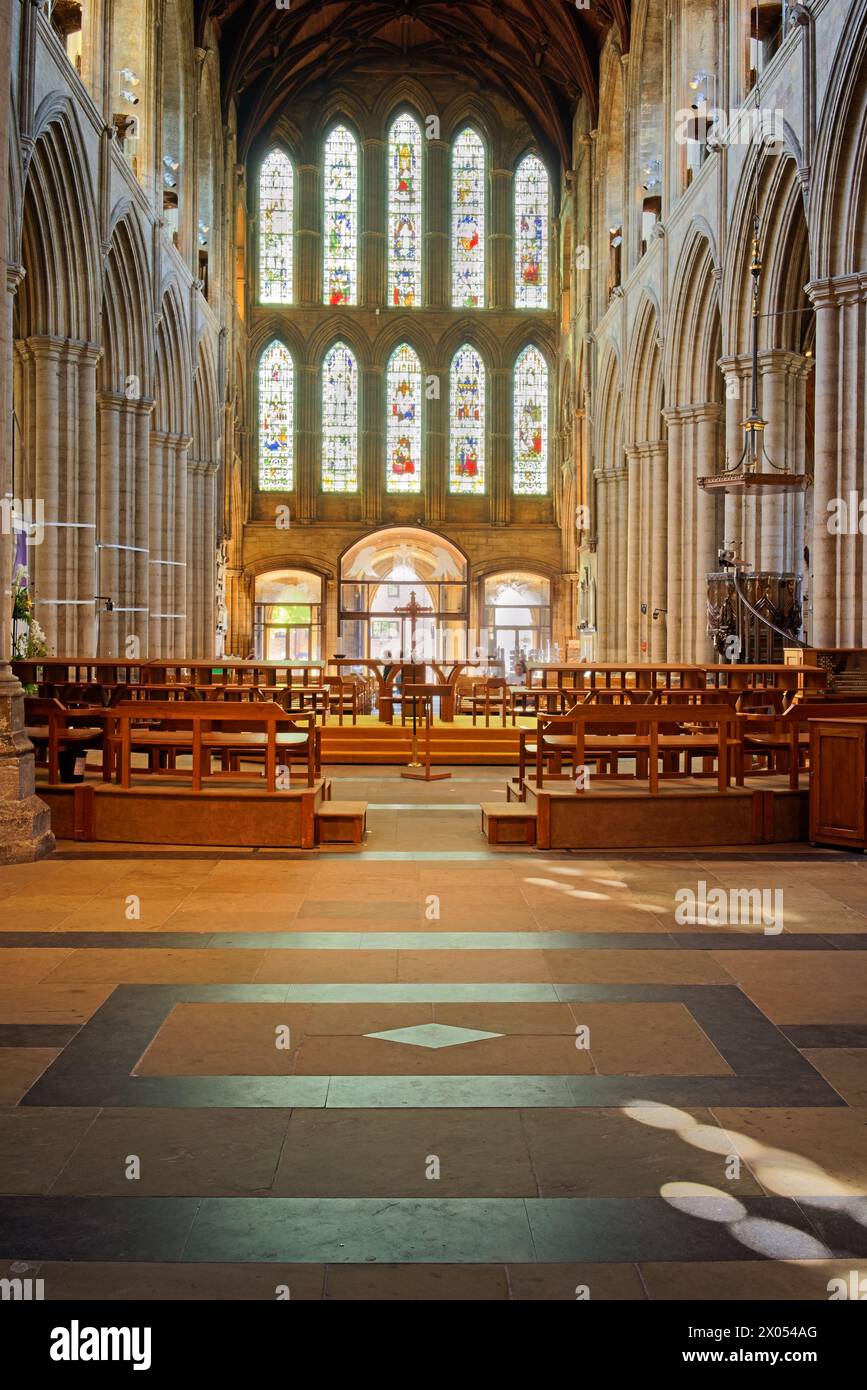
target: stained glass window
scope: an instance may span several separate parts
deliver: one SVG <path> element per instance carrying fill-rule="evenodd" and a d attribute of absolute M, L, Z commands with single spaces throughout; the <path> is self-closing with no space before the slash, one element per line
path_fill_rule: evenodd
<path fill-rule="evenodd" d="M 548 368 L 541 353 L 535 346 L 528 346 L 518 357 L 514 372 L 513 490 L 516 494 L 531 495 L 545 495 L 548 490 Z"/>
<path fill-rule="evenodd" d="M 389 302 L 396 307 L 410 307 L 420 305 L 422 297 L 422 140 L 420 128 L 411 116 L 404 114 L 396 119 L 391 127 L 388 140 L 389 170 Z"/>
<path fill-rule="evenodd" d="M 450 376 L 450 453 L 449 488 L 452 493 L 483 494 L 485 489 L 485 367 L 478 352 L 471 345 L 464 345 L 455 355 L 452 361 Z"/>
<path fill-rule="evenodd" d="M 356 361 L 350 349 L 344 343 L 336 343 L 326 356 L 323 365 L 322 393 L 322 491 L 333 493 L 344 493 L 358 491 L 358 373 Z"/>
<path fill-rule="evenodd" d="M 387 370 L 387 396 L 388 408 L 386 456 L 387 460 L 387 491 L 391 493 L 419 493 L 421 489 L 421 460 L 422 438 L 421 422 L 422 400 L 422 376 L 420 362 L 416 352 L 405 342 L 395 350 L 390 359 Z"/>
<path fill-rule="evenodd" d="M 294 369 L 291 354 L 283 343 L 275 340 L 263 351 L 259 364 L 258 393 L 259 425 L 259 489 L 266 491 L 291 491 L 294 487 Z"/>
<path fill-rule="evenodd" d="M 292 163 L 284 152 L 275 148 L 266 157 L 261 166 L 259 181 L 259 300 L 264 303 L 291 303 L 293 288 L 293 199 L 294 177 Z"/>
<path fill-rule="evenodd" d="M 485 237 L 485 150 L 481 139 L 475 131 L 467 127 L 455 139 L 452 154 L 452 307 L 484 307 Z"/>
<path fill-rule="evenodd" d="M 331 132 L 325 144 L 324 167 L 324 259 L 323 292 L 324 304 L 334 305 L 357 304 L 358 209 L 358 154 L 356 139 L 345 126 L 339 125 Z"/>
<path fill-rule="evenodd" d="M 549 296 L 548 286 L 549 264 L 549 186 L 547 173 L 540 159 L 529 153 L 518 166 L 515 179 L 515 307 L 520 308 L 547 308 Z"/>

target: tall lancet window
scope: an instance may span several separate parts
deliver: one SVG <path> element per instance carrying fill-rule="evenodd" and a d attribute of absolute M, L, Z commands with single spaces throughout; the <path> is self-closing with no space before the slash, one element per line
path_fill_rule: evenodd
<path fill-rule="evenodd" d="M 322 378 L 322 461 L 321 468 L 322 490 L 329 493 L 350 493 L 358 490 L 358 373 L 356 361 L 351 351 L 344 343 L 339 342 L 329 351 L 324 360 Z"/>
<path fill-rule="evenodd" d="M 266 157 L 261 165 L 259 179 L 259 300 L 263 303 L 291 304 L 293 292 L 293 243 L 294 173 L 291 161 L 283 151 L 274 148 Z"/>
<path fill-rule="evenodd" d="M 323 295 L 324 303 L 332 306 L 357 304 L 358 256 L 358 152 L 356 139 L 345 126 L 339 125 L 331 131 L 325 144 L 324 157 L 324 256 Z"/>
<path fill-rule="evenodd" d="M 536 155 L 528 154 L 517 167 L 515 180 L 515 307 L 543 309 L 549 305 L 549 181 L 544 165 Z"/>
<path fill-rule="evenodd" d="M 388 136 L 389 180 L 388 229 L 389 238 L 388 257 L 389 303 L 396 307 L 412 307 L 422 303 L 422 253 L 423 235 L 422 212 L 422 137 L 418 123 L 407 113 L 394 120 Z"/>
<path fill-rule="evenodd" d="M 452 157 L 452 306 L 458 308 L 485 307 L 485 151 L 482 140 L 474 130 L 466 127 L 453 142 Z"/>
<path fill-rule="evenodd" d="M 258 386 L 259 450 L 258 482 L 260 490 L 288 492 L 294 489 L 294 371 L 292 355 L 282 342 L 275 340 L 263 351 L 259 363 Z"/>
<path fill-rule="evenodd" d="M 404 342 L 392 354 L 387 367 L 387 398 L 388 408 L 386 453 L 387 465 L 386 487 L 389 493 L 417 494 L 421 491 L 422 411 L 422 379 L 421 366 L 417 353 Z"/>
<path fill-rule="evenodd" d="M 471 345 L 464 345 L 455 355 L 452 361 L 450 375 L 450 454 L 449 489 L 452 493 L 483 494 L 485 490 L 485 367 L 479 354 Z"/>
<path fill-rule="evenodd" d="M 515 494 L 530 495 L 545 495 L 548 490 L 548 368 L 541 353 L 535 346 L 527 346 L 518 357 L 514 372 L 513 490 Z"/>

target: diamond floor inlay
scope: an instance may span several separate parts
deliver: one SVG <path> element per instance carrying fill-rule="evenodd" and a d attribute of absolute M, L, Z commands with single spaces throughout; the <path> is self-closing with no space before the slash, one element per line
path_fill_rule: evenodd
<path fill-rule="evenodd" d="M 414 1046 L 439 1049 L 503 1036 L 502 1034 L 435 1023 L 430 1023 L 367 1034 L 367 1037 Z"/>

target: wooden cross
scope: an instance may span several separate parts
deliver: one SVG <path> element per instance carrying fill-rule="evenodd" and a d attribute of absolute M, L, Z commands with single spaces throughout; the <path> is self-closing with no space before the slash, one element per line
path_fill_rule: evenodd
<path fill-rule="evenodd" d="M 396 607 L 393 611 L 397 614 L 408 616 L 411 624 L 411 652 L 410 659 L 414 664 L 416 660 L 415 646 L 416 642 L 416 626 L 417 618 L 422 615 L 432 614 L 435 610 L 431 607 L 423 606 L 418 604 L 415 591 L 412 590 L 408 604 L 401 607 Z"/>

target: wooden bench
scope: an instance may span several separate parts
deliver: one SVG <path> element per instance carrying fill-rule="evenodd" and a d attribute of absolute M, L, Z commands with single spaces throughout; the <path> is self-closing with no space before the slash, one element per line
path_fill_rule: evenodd
<path fill-rule="evenodd" d="M 798 790 L 802 761 L 809 751 L 810 739 L 808 720 L 844 718 L 867 718 L 867 703 L 804 700 L 794 704 L 783 714 L 776 716 L 749 714 L 740 714 L 739 723 L 741 737 L 735 764 L 735 781 L 742 786 L 747 769 L 746 762 L 750 756 L 766 759 L 768 773 L 779 772 L 782 760 L 787 764 L 790 790 Z"/>
<path fill-rule="evenodd" d="M 660 756 L 669 761 L 663 768 L 663 776 L 668 773 L 672 756 L 698 756 L 716 760 L 718 791 L 727 791 L 730 779 L 730 753 L 737 744 L 737 717 L 726 704 L 702 707 L 699 714 L 695 705 L 641 706 L 596 706 L 588 704 L 574 707 L 567 715 L 539 718 L 536 731 L 521 731 L 519 758 L 519 784 L 523 792 L 528 764 L 533 758 L 537 790 L 544 785 L 545 766 L 552 754 L 571 759 L 573 773 L 590 759 L 604 758 L 616 768 L 619 757 L 635 757 L 637 778 L 646 769 L 651 795 L 659 792 Z M 583 794 L 585 787 L 576 783 L 576 791 Z"/>
<path fill-rule="evenodd" d="M 239 759 L 263 756 L 267 792 L 276 792 L 278 756 L 288 761 L 302 754 L 307 760 L 307 785 L 312 788 L 317 770 L 317 742 L 314 712 L 287 713 L 272 701 L 239 705 L 197 700 L 174 703 L 168 717 L 166 703 L 142 701 L 123 702 L 106 713 L 107 725 L 103 777 L 110 781 L 113 762 L 118 762 L 117 779 L 125 790 L 131 786 L 132 773 L 131 758 L 133 750 L 147 751 L 154 771 L 153 755 L 167 754 L 173 772 L 178 754 L 189 753 L 192 760 L 190 772 L 193 791 L 201 791 L 203 780 L 211 776 L 211 760 L 214 753 L 222 756 L 223 764 L 235 762 L 229 770 L 239 773 Z"/>

